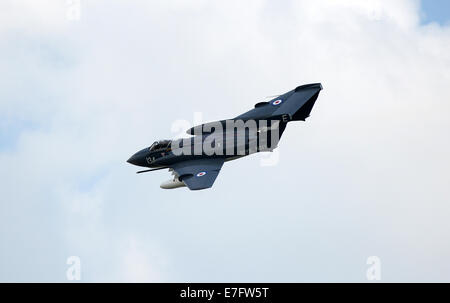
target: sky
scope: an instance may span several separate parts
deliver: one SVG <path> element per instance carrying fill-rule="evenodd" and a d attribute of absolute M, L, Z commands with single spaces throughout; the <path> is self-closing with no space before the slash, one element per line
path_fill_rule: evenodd
<path fill-rule="evenodd" d="M 424 23 L 431 22 L 436 22 L 442 25 L 447 25 L 450 20 L 450 2 L 443 0 L 422 0 L 421 3 L 422 14 L 422 18 Z"/>
<path fill-rule="evenodd" d="M 449 151 L 450 46 L 449 5 L 445 1 L 387 0 L 245 1 L 168 0 L 162 1 L 79 1 L 43 1 L 0 1 L 0 189 L 0 282 L 75 282 L 67 279 L 68 257 L 79 258 L 82 282 L 367 282 L 368 260 L 378 257 L 381 282 L 450 282 L 450 168 Z M 268 96 L 284 93 L 302 84 L 321 82 L 324 88 L 308 120 L 289 124 L 277 152 L 279 161 L 269 166 L 261 165 L 264 155 L 254 155 L 225 164 L 212 189 L 194 192 L 187 189 L 161 190 L 159 184 L 171 177 L 165 170 L 136 176 L 137 168 L 125 162 L 133 153 L 159 139 L 174 138 L 181 130 L 176 125 L 192 126 L 193 120 L 214 121 L 237 116 Z"/>

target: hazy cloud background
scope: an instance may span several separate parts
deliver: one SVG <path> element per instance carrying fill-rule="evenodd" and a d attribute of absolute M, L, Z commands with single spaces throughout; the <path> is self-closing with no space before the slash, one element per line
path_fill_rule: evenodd
<path fill-rule="evenodd" d="M 420 1 L 405 0 L 279 1 L 81 1 L 81 20 L 67 20 L 68 1 L 15 1 L 0 3 L 0 225 L 0 281 L 66 281 L 66 258 L 73 255 L 81 257 L 82 281 L 255 282 L 366 281 L 367 257 L 375 255 L 382 259 L 382 281 L 450 281 L 450 186 L 449 134 L 450 28 L 446 22 L 426 22 Z M 174 137 L 170 127 L 176 119 L 192 120 L 194 112 L 202 111 L 205 122 L 237 116 L 268 95 L 281 94 L 303 83 L 322 82 L 324 89 L 307 123 L 291 123 L 280 142 L 280 163 L 274 167 L 261 167 L 258 155 L 226 163 L 212 190 L 198 191 L 159 189 L 159 184 L 171 176 L 165 171 L 136 176 L 136 169 L 125 162 L 131 154 L 158 139 Z"/>

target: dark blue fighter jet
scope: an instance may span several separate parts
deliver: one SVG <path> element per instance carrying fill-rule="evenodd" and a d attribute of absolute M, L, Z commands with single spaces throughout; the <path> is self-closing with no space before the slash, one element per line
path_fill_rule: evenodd
<path fill-rule="evenodd" d="M 321 83 L 314 83 L 300 86 L 267 102 L 257 103 L 253 109 L 234 118 L 220 121 L 206 123 L 187 130 L 187 134 L 192 135 L 188 138 L 173 140 L 164 140 L 156 141 L 150 146 L 139 151 L 126 161 L 134 165 L 151 168 L 137 173 L 166 169 L 173 174 L 173 178 L 161 184 L 161 188 L 168 189 L 186 186 L 191 190 L 199 190 L 208 188 L 212 186 L 224 163 L 256 152 L 271 151 L 276 148 L 281 137 L 288 123 L 292 121 L 304 121 L 309 116 L 322 88 Z"/>

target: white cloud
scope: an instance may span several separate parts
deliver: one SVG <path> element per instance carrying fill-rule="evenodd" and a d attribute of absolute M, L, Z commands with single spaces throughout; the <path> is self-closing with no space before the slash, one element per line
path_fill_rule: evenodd
<path fill-rule="evenodd" d="M 1 239 L 3 243 L 0 280 L 64 280 L 66 256 L 79 254 L 85 280 L 179 281 L 251 281 L 359 281 L 365 278 L 366 257 L 377 254 L 383 261 L 383 280 L 449 280 L 448 252 L 448 215 L 449 145 L 446 139 L 449 127 L 450 28 L 420 24 L 418 1 L 320 1 L 283 2 L 255 1 L 194 2 L 174 1 L 148 2 L 84 1 L 80 22 L 67 22 L 65 5 L 52 1 L 4 1 L 0 10 L 1 68 L 0 113 L 2 132 L 16 134 L 2 142 L 0 160 L 3 189 Z M 265 96 L 284 92 L 300 84 L 321 81 L 325 87 L 308 122 L 289 126 L 280 144 L 280 166 L 262 168 L 255 157 L 227 163 L 212 190 L 194 193 L 185 190 L 161 191 L 158 184 L 169 176 L 163 172 L 137 177 L 125 161 L 131 153 L 157 139 L 171 136 L 170 127 L 174 119 L 190 119 L 194 111 L 202 111 L 205 121 L 232 117 L 248 109 Z M 32 270 L 20 265 L 28 250 L 37 251 L 32 260 L 47 260 Z M 441 273 L 427 269 L 441 267 Z"/>
<path fill-rule="evenodd" d="M 158 272 L 152 263 L 164 264 L 165 260 L 159 253 L 155 253 L 154 249 L 144 245 L 133 236 L 129 240 L 129 244 L 124 256 L 123 269 L 124 277 L 123 275 L 123 280 L 127 282 L 163 282 L 162 274 Z"/>

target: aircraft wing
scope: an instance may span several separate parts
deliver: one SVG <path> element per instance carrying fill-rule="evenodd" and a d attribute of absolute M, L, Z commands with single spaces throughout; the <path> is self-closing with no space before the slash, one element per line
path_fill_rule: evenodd
<path fill-rule="evenodd" d="M 208 133 L 210 131 L 216 131 L 216 126 L 221 125 L 224 129 L 228 120 L 267 120 L 271 119 L 276 120 L 282 120 L 286 122 L 285 118 L 291 121 L 303 121 L 308 118 L 322 88 L 321 83 L 313 83 L 300 86 L 282 95 L 280 95 L 270 101 L 257 103 L 254 108 L 232 119 L 211 122 L 195 126 L 186 131 L 186 133 L 191 135 Z"/>
<path fill-rule="evenodd" d="M 284 117 L 289 118 L 290 121 L 303 121 L 308 118 L 318 96 L 323 86 L 319 83 L 314 83 L 312 84 L 302 85 L 284 94 L 279 96 L 268 102 L 261 102 L 256 104 L 254 109 L 251 110 L 234 118 L 234 120 L 238 119 L 247 120 L 252 119 L 256 120 L 265 119 L 270 119 Z"/>
<path fill-rule="evenodd" d="M 186 185 L 190 190 L 197 190 L 204 189 L 212 187 L 213 184 L 220 171 L 221 168 L 224 162 L 224 158 L 213 158 L 211 159 L 203 159 L 189 160 L 173 164 L 171 167 L 177 173 L 179 177 Z"/>

